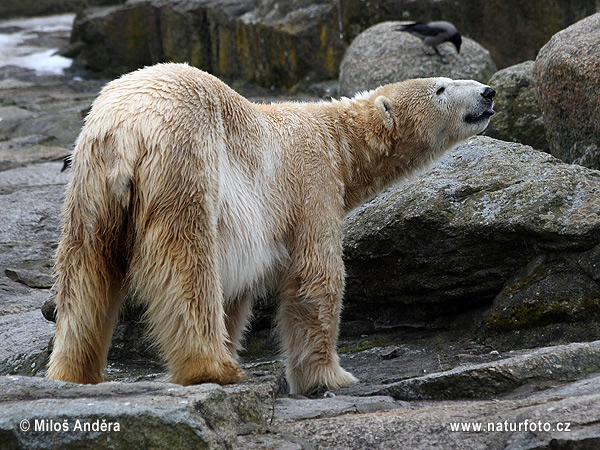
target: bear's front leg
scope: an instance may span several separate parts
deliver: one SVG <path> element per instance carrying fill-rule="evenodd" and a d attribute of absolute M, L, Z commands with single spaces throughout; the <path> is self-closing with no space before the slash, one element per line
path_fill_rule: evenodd
<path fill-rule="evenodd" d="M 330 389 L 342 387 L 357 382 L 356 378 L 340 367 L 336 349 L 344 283 L 344 271 L 342 257 L 341 218 L 335 222 L 316 224 L 294 233 L 289 249 L 291 260 L 288 272 L 283 282 L 281 292 L 281 303 L 278 313 L 278 327 L 285 351 L 286 375 L 292 394 L 309 394 L 319 389 Z M 324 219 L 321 215 L 311 220 Z"/>

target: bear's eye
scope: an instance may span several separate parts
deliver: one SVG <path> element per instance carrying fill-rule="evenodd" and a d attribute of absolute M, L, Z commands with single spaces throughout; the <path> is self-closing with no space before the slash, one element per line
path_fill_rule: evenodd
<path fill-rule="evenodd" d="M 441 86 L 443 87 L 441 87 L 436 91 L 436 95 L 440 95 L 445 91 L 445 87 Z"/>

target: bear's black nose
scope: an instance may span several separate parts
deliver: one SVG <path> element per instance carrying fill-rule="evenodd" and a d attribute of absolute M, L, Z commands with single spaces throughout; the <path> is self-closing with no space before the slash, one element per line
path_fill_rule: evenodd
<path fill-rule="evenodd" d="M 486 87 L 481 95 L 485 98 L 489 100 L 492 100 L 494 97 L 496 93 L 496 92 L 493 88 L 489 87 Z"/>

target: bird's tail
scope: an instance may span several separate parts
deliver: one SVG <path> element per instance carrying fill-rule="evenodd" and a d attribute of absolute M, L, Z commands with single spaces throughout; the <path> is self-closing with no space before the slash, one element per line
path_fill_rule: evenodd
<path fill-rule="evenodd" d="M 420 25 L 422 23 L 418 22 L 415 22 L 406 24 L 399 25 L 396 29 L 396 31 L 411 31 L 416 25 Z"/>

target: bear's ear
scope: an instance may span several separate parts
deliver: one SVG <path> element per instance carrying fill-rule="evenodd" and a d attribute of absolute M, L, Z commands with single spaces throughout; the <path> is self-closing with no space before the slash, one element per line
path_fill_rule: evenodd
<path fill-rule="evenodd" d="M 393 127 L 393 121 L 392 112 L 393 106 L 391 100 L 384 96 L 380 95 L 375 99 L 374 104 L 376 110 L 379 114 L 382 120 L 386 127 Z"/>

